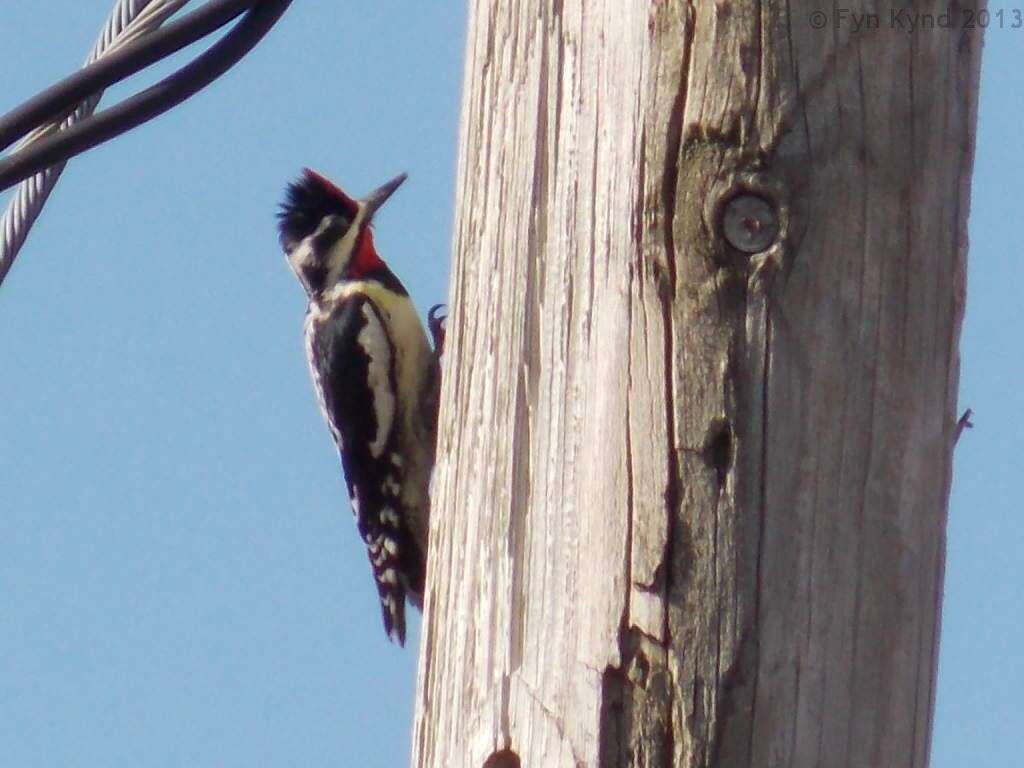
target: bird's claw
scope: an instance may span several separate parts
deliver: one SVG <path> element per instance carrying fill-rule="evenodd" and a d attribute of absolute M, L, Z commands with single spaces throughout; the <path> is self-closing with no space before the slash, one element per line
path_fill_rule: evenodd
<path fill-rule="evenodd" d="M 435 304 L 428 310 L 428 326 L 433 340 L 435 355 L 439 358 L 443 352 L 443 348 L 445 339 L 445 329 L 447 318 L 447 312 L 439 313 L 440 310 L 446 309 L 446 304 Z"/>

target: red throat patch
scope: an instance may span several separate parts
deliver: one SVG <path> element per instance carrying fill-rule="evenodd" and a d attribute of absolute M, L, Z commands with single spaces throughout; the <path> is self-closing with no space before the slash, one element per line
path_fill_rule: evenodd
<path fill-rule="evenodd" d="M 367 226 L 359 235 L 352 259 L 349 264 L 348 271 L 351 276 L 355 278 L 362 277 L 384 266 L 383 262 L 375 250 L 372 232 Z"/>

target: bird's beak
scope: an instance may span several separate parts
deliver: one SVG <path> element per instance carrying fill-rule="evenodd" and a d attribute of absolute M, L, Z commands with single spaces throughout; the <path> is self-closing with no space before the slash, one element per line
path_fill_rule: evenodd
<path fill-rule="evenodd" d="M 407 173 L 401 173 L 372 192 L 363 199 L 366 211 L 365 216 L 365 221 L 370 221 L 376 212 L 388 199 L 407 178 Z"/>

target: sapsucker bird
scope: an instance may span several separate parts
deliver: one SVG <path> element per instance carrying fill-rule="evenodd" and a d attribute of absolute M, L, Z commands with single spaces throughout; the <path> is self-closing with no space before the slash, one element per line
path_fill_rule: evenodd
<path fill-rule="evenodd" d="M 406 178 L 403 173 L 362 199 L 352 198 L 324 177 L 308 169 L 288 187 L 279 214 L 280 240 L 291 268 L 307 292 L 309 301 L 305 322 L 306 351 L 318 402 L 340 454 L 357 528 L 366 545 L 382 608 L 384 627 L 389 637 L 405 644 L 405 599 L 421 608 L 426 564 L 430 476 L 434 459 L 439 349 L 432 352 L 417 313 L 402 283 L 377 254 L 370 226 L 375 213 Z M 429 316 L 437 347 L 443 332 L 434 307 Z"/>

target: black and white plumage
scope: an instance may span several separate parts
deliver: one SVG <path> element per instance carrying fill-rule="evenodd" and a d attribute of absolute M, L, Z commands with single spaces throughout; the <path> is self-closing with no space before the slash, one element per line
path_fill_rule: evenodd
<path fill-rule="evenodd" d="M 366 546 L 381 602 L 385 632 L 404 645 L 406 599 L 421 608 L 426 563 L 430 473 L 433 465 L 438 381 L 437 361 L 404 286 L 377 255 L 369 225 L 375 212 L 406 177 L 399 176 L 363 200 L 354 200 L 317 173 L 308 170 L 288 188 L 279 216 L 281 242 L 290 265 L 309 296 L 305 327 L 307 357 L 320 406 L 339 451 L 358 530 Z"/>

